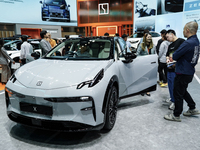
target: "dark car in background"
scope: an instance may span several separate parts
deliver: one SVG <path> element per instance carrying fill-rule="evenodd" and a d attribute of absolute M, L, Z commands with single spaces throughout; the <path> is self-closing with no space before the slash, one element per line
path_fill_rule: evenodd
<path fill-rule="evenodd" d="M 183 10 L 183 6 L 184 0 L 165 0 L 165 10 L 171 12 L 182 12 Z"/>
<path fill-rule="evenodd" d="M 42 5 L 41 10 L 42 20 L 45 21 L 48 19 L 51 20 L 65 21 L 70 22 L 70 8 L 69 10 L 70 5 L 67 5 L 67 4 L 65 0 L 43 0 L 43 3 L 41 0 L 40 2 Z"/>

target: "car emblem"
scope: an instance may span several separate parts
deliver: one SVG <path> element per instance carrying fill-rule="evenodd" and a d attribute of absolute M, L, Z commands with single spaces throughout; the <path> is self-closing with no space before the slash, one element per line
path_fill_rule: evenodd
<path fill-rule="evenodd" d="M 41 86 L 43 82 L 42 81 L 38 81 L 36 85 L 39 86 Z"/>
<path fill-rule="evenodd" d="M 33 111 L 37 112 L 37 107 L 33 107 Z"/>

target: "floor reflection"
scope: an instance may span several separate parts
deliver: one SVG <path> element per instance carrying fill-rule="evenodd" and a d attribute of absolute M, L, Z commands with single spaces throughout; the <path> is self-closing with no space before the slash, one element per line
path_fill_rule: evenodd
<path fill-rule="evenodd" d="M 81 144 L 87 145 L 88 141 L 91 145 L 91 143 L 101 138 L 102 136 L 100 132 L 99 131 L 81 132 L 65 132 L 55 131 L 45 130 L 33 128 L 26 126 L 18 124 L 15 124 L 10 130 L 10 135 L 14 138 L 27 143 L 32 144 L 49 147 L 56 148 L 67 148 L 68 146 L 79 147 L 83 147 L 83 145 Z"/>

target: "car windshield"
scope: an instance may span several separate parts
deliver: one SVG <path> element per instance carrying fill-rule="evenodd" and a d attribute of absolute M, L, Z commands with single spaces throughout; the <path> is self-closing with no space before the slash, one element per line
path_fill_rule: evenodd
<path fill-rule="evenodd" d="M 13 50 L 11 51 L 15 50 L 13 51 L 18 50 L 20 49 L 20 44 L 23 43 L 19 40 L 14 40 L 16 41 L 11 41 L 4 44 L 5 51 L 6 50 Z"/>
<path fill-rule="evenodd" d="M 73 60 L 102 60 L 109 59 L 111 46 L 111 41 L 107 39 L 96 39 L 83 38 L 79 39 L 70 39 L 63 42 L 50 51 L 48 54 L 46 54 L 44 58 L 47 59 L 54 59 Z"/>
<path fill-rule="evenodd" d="M 51 5 L 49 4 L 54 5 L 61 5 L 65 4 L 65 0 L 45 0 L 45 3 Z"/>
<path fill-rule="evenodd" d="M 151 37 L 160 37 L 160 34 L 159 34 L 155 32 L 154 32 L 149 33 L 153 36 Z"/>

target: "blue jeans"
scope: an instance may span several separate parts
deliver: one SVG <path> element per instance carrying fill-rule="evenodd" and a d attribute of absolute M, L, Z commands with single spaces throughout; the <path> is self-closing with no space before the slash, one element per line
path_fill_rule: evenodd
<path fill-rule="evenodd" d="M 167 74 L 168 86 L 170 97 L 172 102 L 175 102 L 173 94 L 174 82 L 174 81 L 176 74 L 175 72 L 167 72 Z"/>

